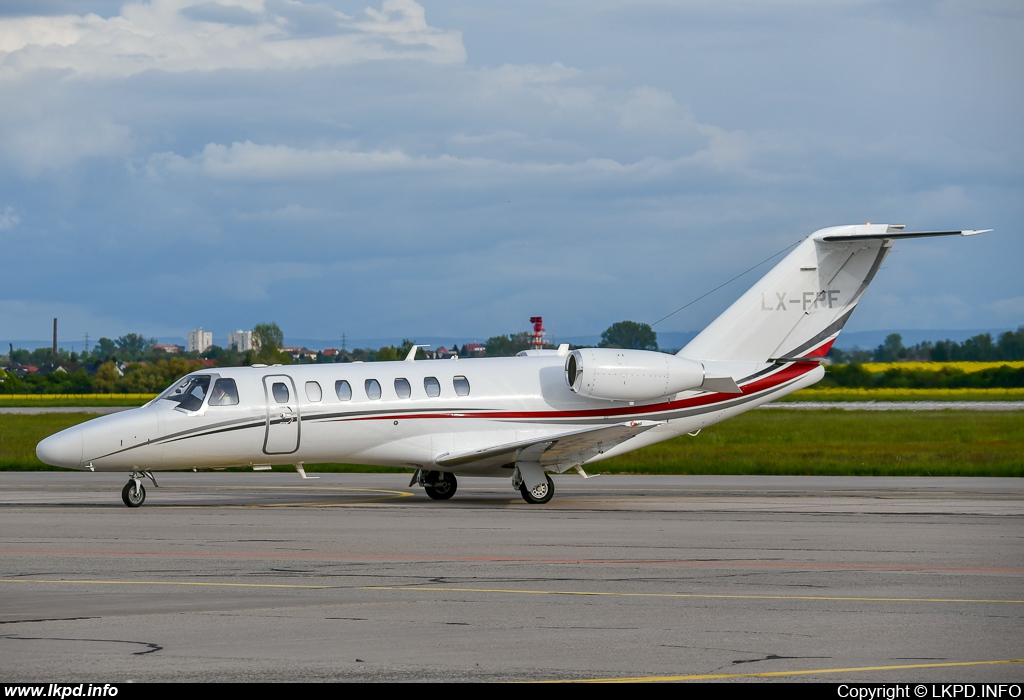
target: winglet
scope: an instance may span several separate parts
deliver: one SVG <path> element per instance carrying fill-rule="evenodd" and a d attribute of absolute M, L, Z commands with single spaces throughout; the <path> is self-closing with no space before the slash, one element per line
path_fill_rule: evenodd
<path fill-rule="evenodd" d="M 429 344 L 416 344 L 411 347 L 404 361 L 410 362 L 415 361 L 416 354 L 419 348 L 425 348 L 432 346 Z"/>

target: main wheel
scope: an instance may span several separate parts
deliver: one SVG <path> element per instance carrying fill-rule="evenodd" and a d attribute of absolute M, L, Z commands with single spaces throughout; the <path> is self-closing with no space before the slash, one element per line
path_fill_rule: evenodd
<path fill-rule="evenodd" d="M 144 487 L 140 482 L 136 487 L 136 483 L 133 479 L 125 485 L 122 491 L 122 499 L 126 506 L 134 508 L 140 506 L 144 503 L 146 496 L 146 492 Z"/>
<path fill-rule="evenodd" d="M 546 475 L 546 482 L 532 489 L 528 489 L 524 483 L 519 486 L 523 499 L 528 503 L 533 504 L 544 504 L 550 501 L 554 493 L 554 485 L 550 476 Z"/>
<path fill-rule="evenodd" d="M 454 495 L 457 489 L 457 480 L 454 474 L 439 472 L 429 472 L 425 484 L 425 490 L 428 496 L 434 500 L 448 500 Z"/>

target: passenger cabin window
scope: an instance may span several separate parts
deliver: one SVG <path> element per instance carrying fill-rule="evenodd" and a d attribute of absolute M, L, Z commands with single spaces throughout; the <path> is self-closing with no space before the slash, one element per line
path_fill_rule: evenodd
<path fill-rule="evenodd" d="M 440 394 L 440 384 L 436 377 L 426 377 L 424 380 L 424 389 L 428 397 L 438 397 Z"/>
<path fill-rule="evenodd" d="M 322 389 L 319 383 L 315 381 L 309 381 L 305 383 L 305 390 L 307 397 L 310 402 L 321 402 L 323 394 Z"/>
<path fill-rule="evenodd" d="M 335 388 L 337 396 L 340 401 L 349 401 L 352 397 L 352 390 L 350 384 L 344 380 L 338 380 L 335 384 Z"/>
<path fill-rule="evenodd" d="M 215 383 L 209 401 L 209 405 L 214 406 L 231 406 L 239 404 L 239 400 L 235 380 L 227 378 L 220 378 Z"/>
<path fill-rule="evenodd" d="M 470 393 L 470 385 L 468 379 L 464 376 L 460 375 L 453 378 L 453 383 L 457 396 L 468 396 Z"/>
<path fill-rule="evenodd" d="M 376 400 L 380 399 L 382 394 L 380 385 L 378 381 L 374 379 L 367 379 L 364 384 L 365 391 L 368 398 L 372 400 Z"/>
<path fill-rule="evenodd" d="M 401 399 L 408 399 L 411 395 L 411 386 L 409 381 L 404 378 L 396 378 L 394 384 L 395 389 L 397 396 Z"/>
<path fill-rule="evenodd" d="M 290 393 L 285 383 L 279 382 L 275 382 L 272 386 L 272 393 L 276 402 L 280 404 L 284 404 L 288 402 L 290 397 Z"/>
<path fill-rule="evenodd" d="M 158 397 L 158 400 L 167 400 L 177 404 L 177 407 L 187 411 L 197 411 L 202 405 L 212 378 L 208 375 L 195 375 L 186 377 L 168 389 Z"/>

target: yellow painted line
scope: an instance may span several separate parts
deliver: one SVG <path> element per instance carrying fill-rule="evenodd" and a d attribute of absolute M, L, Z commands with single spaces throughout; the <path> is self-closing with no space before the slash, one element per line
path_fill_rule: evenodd
<path fill-rule="evenodd" d="M 55 580 L 43 579 L 0 579 L 0 583 L 25 583 L 58 584 L 114 585 L 155 585 L 178 586 L 221 587 L 296 589 L 325 589 L 332 588 L 334 586 L 305 584 L 262 584 L 240 583 L 199 582 L 183 581 L 141 581 L 119 580 L 86 580 L 64 579 Z"/>
<path fill-rule="evenodd" d="M 716 599 L 820 601 L 863 602 L 956 603 L 1024 604 L 1024 600 L 1002 599 L 915 598 L 879 597 L 809 596 L 714 594 L 677 593 L 633 593 L 615 592 L 508 589 L 436 587 L 396 586 L 363 586 L 363 590 L 393 590 L 470 593 L 495 593 L 525 595 L 549 595 L 613 597 Z"/>
<path fill-rule="evenodd" d="M 627 683 L 650 682 L 692 681 L 721 680 L 751 678 L 773 678 L 795 676 L 819 675 L 876 671 L 903 670 L 1013 664 L 1024 663 L 1024 659 L 1001 660 L 894 665 L 820 669 L 751 673 L 649 676 L 641 677 L 624 677 L 538 681 L 546 683 Z"/>
<path fill-rule="evenodd" d="M 507 594 L 526 596 L 584 596 L 614 598 L 663 598 L 724 599 L 754 601 L 826 601 L 884 603 L 1005 603 L 1021 605 L 1024 601 L 962 598 L 861 598 L 833 596 L 738 596 L 723 594 L 648 594 L 601 592 L 594 590 L 534 590 L 510 588 L 460 588 L 436 586 L 396 585 L 360 585 L 357 590 L 416 590 L 434 593 L 462 593 Z M 190 585 L 216 587 L 261 588 L 313 588 L 322 589 L 339 587 L 334 585 L 319 585 L 311 583 L 224 583 L 212 581 L 146 581 L 64 578 L 0 578 L 0 583 L 57 583 L 91 585 Z"/>
<path fill-rule="evenodd" d="M 338 503 L 318 501 L 301 501 L 280 503 L 226 504 L 213 503 L 188 505 L 180 505 L 152 503 L 153 506 L 162 509 L 255 508 L 317 507 L 322 508 L 345 507 L 385 502 L 415 496 L 413 492 L 384 489 L 355 487 L 323 486 L 316 484 L 294 486 L 282 485 L 262 485 L 248 486 L 218 485 L 214 486 L 204 485 L 181 485 L 163 486 L 149 493 L 159 496 L 160 490 L 173 491 L 194 491 L 225 490 L 256 491 L 271 490 L 329 492 L 348 492 L 368 495 L 361 498 Z M 24 503 L 10 506 L 12 508 L 31 508 L 39 504 Z M 43 484 L 37 485 L 20 485 L 19 488 L 42 488 Z M 372 498 L 368 494 L 381 494 Z M 52 484 L 45 487 L 50 489 Z"/>

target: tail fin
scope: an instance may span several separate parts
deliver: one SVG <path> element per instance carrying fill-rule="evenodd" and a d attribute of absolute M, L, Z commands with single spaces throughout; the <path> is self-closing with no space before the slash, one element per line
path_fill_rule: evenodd
<path fill-rule="evenodd" d="M 703 360 L 776 361 L 824 357 L 853 311 L 896 239 L 948 235 L 972 235 L 986 231 L 903 232 L 904 225 L 867 224 L 826 228 L 813 233 L 680 351 L 679 356 Z"/>

